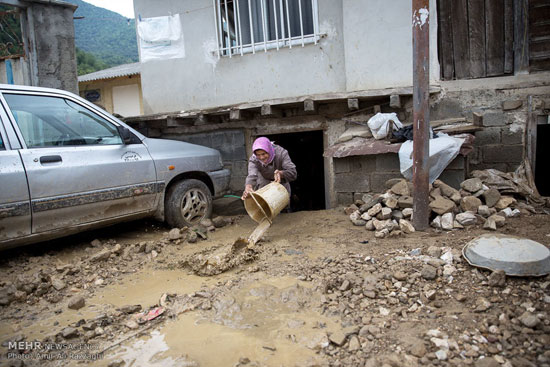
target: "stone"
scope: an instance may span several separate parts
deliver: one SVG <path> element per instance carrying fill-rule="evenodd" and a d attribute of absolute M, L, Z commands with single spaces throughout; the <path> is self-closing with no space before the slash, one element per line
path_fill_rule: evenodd
<path fill-rule="evenodd" d="M 371 220 L 367 222 L 365 226 L 366 230 L 373 231 L 376 229 L 374 225 L 374 220 Z"/>
<path fill-rule="evenodd" d="M 484 223 L 483 228 L 489 230 L 496 231 L 497 228 L 495 220 L 492 218 L 488 218 L 486 222 Z"/>
<path fill-rule="evenodd" d="M 214 225 L 211 219 L 207 218 L 203 218 L 199 223 L 199 225 L 206 228 L 210 227 Z M 352 204 L 349 208 L 354 209 L 350 213 L 346 213 L 349 215 L 352 212 L 359 209 L 358 208 L 358 207 Z"/>
<path fill-rule="evenodd" d="M 383 201 L 383 197 L 379 195 L 374 197 L 369 201 L 365 201 L 365 204 L 360 207 L 360 212 L 363 213 L 367 211 L 371 208 L 377 204 L 381 203 Z"/>
<path fill-rule="evenodd" d="M 356 205 L 352 204 L 351 206 L 347 207 L 344 209 L 344 213 L 349 216 L 350 215 L 354 212 L 359 210 L 359 209 Z M 207 228 L 210 226 L 204 226 Z M 202 221 L 201 222 L 202 224 Z"/>
<path fill-rule="evenodd" d="M 443 361 L 447 360 L 448 356 L 446 351 L 442 349 L 435 352 L 435 354 L 437 359 Z"/>
<path fill-rule="evenodd" d="M 402 211 L 404 218 L 408 218 L 412 216 L 413 212 L 413 209 L 411 208 L 406 208 L 402 210 Z"/>
<path fill-rule="evenodd" d="M 381 230 L 388 227 L 391 220 L 380 220 L 374 219 L 373 222 L 373 224 L 376 230 L 380 231 Z"/>
<path fill-rule="evenodd" d="M 390 234 L 388 233 L 390 233 L 388 229 L 384 228 L 384 229 L 375 232 L 375 238 L 384 238 Z"/>
<path fill-rule="evenodd" d="M 461 188 L 471 193 L 473 193 L 477 192 L 482 189 L 483 185 L 482 181 L 478 178 L 473 178 L 465 180 L 461 184 Z"/>
<path fill-rule="evenodd" d="M 337 345 L 337 346 L 341 346 L 345 343 L 346 339 L 346 335 L 342 332 L 340 331 L 336 331 L 338 332 L 333 332 L 329 337 L 329 341 Z"/>
<path fill-rule="evenodd" d="M 501 198 L 501 196 L 500 192 L 496 189 L 491 189 L 484 191 L 484 192 L 482 196 L 484 200 L 486 205 L 491 208 L 494 207 Z"/>
<path fill-rule="evenodd" d="M 474 310 L 474 312 L 482 312 L 487 311 L 490 307 L 491 309 L 492 305 L 486 298 L 482 297 L 479 297 L 476 302 L 476 306 Z"/>
<path fill-rule="evenodd" d="M 460 206 L 462 210 L 466 212 L 466 211 L 474 213 L 477 213 L 479 206 L 483 204 L 482 203 L 481 200 L 474 196 L 467 196 L 463 197 L 460 203 Z"/>
<path fill-rule="evenodd" d="M 134 305 L 126 305 L 119 308 L 117 310 L 125 314 L 130 314 L 134 313 L 139 312 L 142 310 L 142 306 L 138 304 Z"/>
<path fill-rule="evenodd" d="M 349 215 L 350 220 L 352 221 L 361 219 L 361 212 L 359 211 L 355 211 Z"/>
<path fill-rule="evenodd" d="M 437 276 L 437 269 L 434 267 L 430 265 L 424 265 L 421 271 L 421 277 L 427 280 L 434 280 Z"/>
<path fill-rule="evenodd" d="M 101 251 L 90 257 L 90 262 L 97 262 L 106 260 L 110 257 L 111 253 L 110 250 L 105 249 Z"/>
<path fill-rule="evenodd" d="M 441 228 L 445 230 L 452 230 L 454 227 L 453 222 L 454 224 L 454 218 L 453 213 L 446 213 L 441 216 Z"/>
<path fill-rule="evenodd" d="M 459 191 L 452 187 L 442 182 L 440 182 L 440 183 L 437 187 L 438 188 L 439 188 L 441 193 L 443 196 L 448 198 L 451 199 L 454 195 L 459 194 Z M 434 183 L 434 187 L 436 187 L 435 184 L 435 181 Z"/>
<path fill-rule="evenodd" d="M 361 345 L 357 336 L 353 335 L 354 336 L 351 336 L 349 343 L 348 350 L 353 352 L 361 349 Z"/>
<path fill-rule="evenodd" d="M 505 272 L 501 270 L 496 270 L 498 271 L 493 271 L 488 277 L 488 282 L 489 286 L 496 287 L 504 287 L 506 284 L 506 277 Z"/>
<path fill-rule="evenodd" d="M 403 233 L 407 234 L 414 233 L 415 231 L 415 229 L 413 225 L 409 221 L 404 219 L 400 219 L 399 222 L 399 227 Z"/>
<path fill-rule="evenodd" d="M 440 247 L 436 246 L 429 246 L 427 250 L 426 249 L 426 254 L 431 257 L 438 258 L 441 256 L 442 250 Z"/>
<path fill-rule="evenodd" d="M 495 222 L 496 226 L 497 227 L 499 228 L 505 225 L 506 220 L 505 217 L 502 216 L 497 214 L 493 214 L 488 218 L 488 222 L 490 220 L 494 222 Z"/>
<path fill-rule="evenodd" d="M 169 231 L 168 236 L 169 240 L 170 240 L 174 241 L 182 238 L 181 230 L 178 228 L 174 228 Z"/>
<path fill-rule="evenodd" d="M 129 319 L 124 325 L 128 328 L 132 330 L 139 328 L 139 324 L 134 320 L 133 319 Z"/>
<path fill-rule="evenodd" d="M 102 243 L 99 239 L 95 239 L 90 243 L 92 247 L 99 247 L 103 244 Z"/>
<path fill-rule="evenodd" d="M 65 288 L 66 286 L 65 282 L 58 278 L 52 277 L 51 281 L 52 285 L 52 286 L 55 290 L 59 291 Z"/>
<path fill-rule="evenodd" d="M 514 110 L 519 108 L 522 107 L 523 103 L 523 101 L 521 100 L 507 100 L 502 102 L 502 109 L 505 111 Z"/>
<path fill-rule="evenodd" d="M 455 219 L 453 225 L 454 228 L 457 229 L 462 229 L 465 227 L 462 225 Z"/>
<path fill-rule="evenodd" d="M 495 205 L 495 208 L 498 210 L 502 210 L 508 207 L 513 204 L 517 203 L 516 199 L 507 196 L 503 196 Z"/>
<path fill-rule="evenodd" d="M 372 217 L 366 212 L 364 213 L 359 217 L 363 220 L 366 221 L 368 221 L 372 219 Z"/>
<path fill-rule="evenodd" d="M 358 219 L 356 220 L 352 220 L 353 225 L 358 226 L 362 226 L 366 225 L 367 221 L 366 221 L 362 219 Z"/>
<path fill-rule="evenodd" d="M 393 209 L 395 209 L 396 208 L 398 204 L 398 200 L 394 196 L 390 196 L 383 201 L 386 207 Z"/>
<path fill-rule="evenodd" d="M 418 358 L 422 358 L 426 355 L 427 351 L 426 347 L 422 341 L 418 340 L 410 347 L 409 352 L 409 353 Z"/>
<path fill-rule="evenodd" d="M 398 221 L 404 218 L 404 216 L 401 210 L 396 210 L 398 209 L 394 210 L 393 210 L 391 214 L 391 218 L 392 218 Z"/>
<path fill-rule="evenodd" d="M 534 328 L 538 325 L 540 321 L 537 316 L 531 313 L 531 312 L 525 311 L 518 319 L 525 327 L 530 328 Z"/>
<path fill-rule="evenodd" d="M 492 213 L 488 205 L 480 205 L 478 208 L 477 213 L 483 217 L 486 218 L 488 218 Z"/>
<path fill-rule="evenodd" d="M 198 239 L 198 234 L 194 231 L 188 231 L 186 238 L 187 242 L 192 243 L 196 243 Z"/>
<path fill-rule="evenodd" d="M 477 222 L 477 218 L 474 213 L 468 212 L 464 212 L 466 213 L 461 213 L 457 214 L 455 218 L 461 225 L 466 226 L 475 225 Z"/>
<path fill-rule="evenodd" d="M 77 310 L 85 306 L 85 301 L 84 297 L 80 296 L 75 296 L 69 300 L 68 307 L 70 309 Z"/>
<path fill-rule="evenodd" d="M 70 327 L 65 327 L 61 332 L 61 336 L 66 339 L 68 339 L 75 338 L 79 336 L 79 332 L 76 328 Z"/>
<path fill-rule="evenodd" d="M 455 203 L 452 201 L 448 199 L 444 198 L 440 196 L 441 197 L 438 197 L 434 200 L 429 203 L 429 208 L 430 206 L 431 210 L 440 215 L 451 212 L 455 209 Z"/>
<path fill-rule="evenodd" d="M 391 208 L 383 207 L 379 214 L 380 219 L 383 220 L 390 219 L 392 216 L 392 210 Z"/>
<path fill-rule="evenodd" d="M 435 228 L 440 229 L 441 229 L 441 216 L 436 216 L 433 220 L 430 225 Z"/>
<path fill-rule="evenodd" d="M 219 216 L 211 219 L 213 224 L 216 228 L 220 228 L 224 227 L 227 223 L 226 219 L 223 217 Z"/>
<path fill-rule="evenodd" d="M 406 180 L 401 180 L 401 181 L 392 186 L 390 190 L 395 194 L 401 196 L 410 196 L 411 194 L 410 189 L 409 191 L 409 186 Z"/>
<path fill-rule="evenodd" d="M 376 217 L 378 213 L 382 210 L 382 205 L 379 203 L 377 203 L 367 211 L 368 215 L 372 217 Z"/>
<path fill-rule="evenodd" d="M 403 196 L 398 199 L 398 207 L 402 209 L 408 208 L 412 208 L 413 206 L 413 197 L 409 196 Z"/>

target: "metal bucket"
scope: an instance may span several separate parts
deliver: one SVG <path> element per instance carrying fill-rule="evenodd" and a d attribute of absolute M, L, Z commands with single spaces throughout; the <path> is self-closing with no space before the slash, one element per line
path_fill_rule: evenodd
<path fill-rule="evenodd" d="M 259 223 L 266 217 L 270 222 L 289 204 L 290 198 L 289 193 L 283 185 L 272 181 L 271 183 L 263 187 L 252 193 L 245 199 L 244 204 L 246 210 L 249 216 L 255 221 Z"/>

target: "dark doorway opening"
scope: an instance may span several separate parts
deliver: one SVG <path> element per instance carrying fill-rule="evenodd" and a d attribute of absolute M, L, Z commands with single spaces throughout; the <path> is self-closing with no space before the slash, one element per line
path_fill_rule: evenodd
<path fill-rule="evenodd" d="M 267 135 L 269 139 L 287 150 L 291 159 L 296 166 L 298 175 L 296 180 L 291 183 L 291 207 L 292 211 L 310 210 L 318 210 L 325 209 L 325 193 L 323 147 L 323 131 L 311 131 L 303 132 Z"/>
<path fill-rule="evenodd" d="M 546 160 L 550 155 L 550 144 L 546 144 L 546 142 L 550 141 L 550 124 L 539 124 L 537 127 L 536 160 L 535 163 L 535 184 L 539 192 L 543 196 L 550 196 L 550 171 L 546 164 Z"/>

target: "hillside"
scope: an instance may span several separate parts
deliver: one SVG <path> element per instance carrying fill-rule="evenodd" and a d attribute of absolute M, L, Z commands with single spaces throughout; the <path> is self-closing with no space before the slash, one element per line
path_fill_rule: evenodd
<path fill-rule="evenodd" d="M 105 63 L 109 67 L 138 61 L 138 55 L 135 25 L 135 20 L 126 18 L 119 14 L 106 9 L 97 7 L 81 0 L 65 0 L 79 6 L 75 13 L 75 17 L 84 17 L 84 19 L 74 19 L 75 31 L 76 47 L 81 50 L 92 54 L 100 61 Z"/>

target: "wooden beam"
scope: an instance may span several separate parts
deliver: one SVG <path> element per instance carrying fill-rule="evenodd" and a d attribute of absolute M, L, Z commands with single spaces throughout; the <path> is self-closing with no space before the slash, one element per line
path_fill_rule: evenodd
<path fill-rule="evenodd" d="M 315 113 L 317 108 L 315 101 L 314 101 L 310 99 L 306 99 L 305 101 L 304 99 L 304 111 L 307 113 Z"/>
<path fill-rule="evenodd" d="M 495 76 L 504 74 L 505 44 L 505 36 L 503 32 L 505 28 L 504 21 L 504 1 L 485 0 L 486 22 L 486 70 L 487 76 Z"/>
<path fill-rule="evenodd" d="M 475 126 L 482 127 L 483 125 L 483 116 L 482 114 L 477 112 L 473 112 L 473 125 Z"/>
<path fill-rule="evenodd" d="M 504 0 L 504 73 L 508 74 L 513 72 L 514 68 L 514 19 L 513 4 L 513 0 Z"/>
<path fill-rule="evenodd" d="M 379 105 L 374 105 L 373 108 L 373 112 L 374 114 L 381 113 L 381 106 Z"/>
<path fill-rule="evenodd" d="M 252 113 L 249 111 L 244 110 L 240 109 L 231 109 L 229 115 L 229 119 L 233 121 L 235 121 L 249 119 L 252 117 Z"/>
<path fill-rule="evenodd" d="M 452 11 L 452 15 L 451 19 L 452 23 L 453 43 L 454 60 L 455 68 L 455 75 L 456 79 L 462 79 L 470 77 L 470 57 L 469 38 L 468 21 L 467 0 L 453 0 L 451 3 Z"/>
<path fill-rule="evenodd" d="M 470 66 L 470 76 L 474 78 L 484 77 L 486 74 L 486 33 L 485 5 L 484 1 L 476 0 L 468 0 L 468 27 Z"/>
<path fill-rule="evenodd" d="M 515 23 L 514 32 L 514 75 L 523 74 L 529 74 L 529 43 L 528 20 L 529 22 L 528 13 L 528 1 L 524 0 L 514 0 L 514 25 Z"/>
<path fill-rule="evenodd" d="M 282 117 L 282 110 L 279 108 L 275 107 L 270 104 L 263 104 L 261 107 L 261 116 L 266 117 Z"/>
<path fill-rule="evenodd" d="M 347 101 L 348 105 L 348 109 L 352 111 L 358 110 L 359 108 L 359 99 L 357 98 L 349 98 Z"/>
<path fill-rule="evenodd" d="M 452 10 L 451 3 L 447 1 L 438 1 L 437 6 L 438 6 L 439 20 L 440 44 L 441 72 L 443 80 L 452 80 L 454 75 L 453 48 L 452 16 Z"/>
<path fill-rule="evenodd" d="M 401 108 L 401 103 L 400 96 L 398 95 L 390 95 L 390 107 L 395 108 Z"/>

